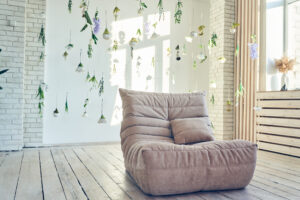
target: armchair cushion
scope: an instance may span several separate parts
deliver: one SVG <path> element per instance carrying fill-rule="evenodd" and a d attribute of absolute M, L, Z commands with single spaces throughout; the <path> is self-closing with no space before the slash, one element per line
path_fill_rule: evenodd
<path fill-rule="evenodd" d="M 171 126 L 174 139 L 175 144 L 185 144 L 201 142 L 209 141 L 213 141 L 214 139 L 210 125 L 210 121 L 205 117 L 201 117 L 203 118 L 194 118 L 176 119 L 171 121 Z"/>

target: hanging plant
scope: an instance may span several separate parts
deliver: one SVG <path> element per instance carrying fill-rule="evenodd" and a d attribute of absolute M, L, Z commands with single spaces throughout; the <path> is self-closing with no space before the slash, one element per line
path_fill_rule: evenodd
<path fill-rule="evenodd" d="M 159 34 L 156 33 L 156 30 L 158 22 L 156 22 L 152 25 L 154 29 L 153 35 L 152 33 L 151 39 L 155 39 L 160 36 L 159 35 Z"/>
<path fill-rule="evenodd" d="M 45 34 L 45 30 L 43 24 L 41 27 L 39 36 L 38 41 L 41 41 L 43 46 L 45 46 L 46 42 Z"/>
<path fill-rule="evenodd" d="M 229 99 L 226 101 L 226 105 L 227 109 L 226 108 L 227 112 L 231 112 L 232 110 L 232 103 Z"/>
<path fill-rule="evenodd" d="M 115 75 L 116 71 L 116 66 L 119 62 L 119 60 L 118 59 L 114 59 L 113 62 L 113 72 Z"/>
<path fill-rule="evenodd" d="M 87 111 L 84 111 L 82 115 L 83 118 L 88 117 Z"/>
<path fill-rule="evenodd" d="M 10 69 L 4 69 L 6 70 L 1 70 L 0 73 L 0 75 L 5 73 Z M 2 90 L 3 89 L 0 85 L 0 90 Z M 1 48 L 0 51 L 1 53 Z"/>
<path fill-rule="evenodd" d="M 118 41 L 116 40 L 114 40 L 112 48 L 114 51 L 117 51 L 119 47 Z"/>
<path fill-rule="evenodd" d="M 68 10 L 70 14 L 72 11 L 72 0 L 69 0 L 68 3 Z"/>
<path fill-rule="evenodd" d="M 82 48 L 80 51 L 80 62 L 77 67 L 76 70 L 76 72 L 83 72 L 84 71 L 84 67 L 81 61 L 82 52 Z"/>
<path fill-rule="evenodd" d="M 63 54 L 64 59 L 66 60 L 69 54 L 69 50 L 70 52 L 71 50 L 74 46 L 71 41 L 71 30 L 70 33 L 69 43 L 70 44 L 66 45 L 65 50 Z"/>
<path fill-rule="evenodd" d="M 258 58 L 258 50 L 257 52 L 258 44 L 256 42 L 256 35 L 254 34 L 251 35 L 252 43 L 249 43 L 248 45 L 250 49 L 250 56 L 252 60 L 254 60 Z"/>
<path fill-rule="evenodd" d="M 197 63 L 195 59 L 193 62 L 193 68 L 196 69 L 197 67 Z"/>
<path fill-rule="evenodd" d="M 215 103 L 215 97 L 213 93 L 210 99 L 210 104 L 211 102 L 213 106 Z"/>
<path fill-rule="evenodd" d="M 92 56 L 93 50 L 91 40 L 90 43 L 88 45 L 88 51 L 87 52 L 88 58 L 92 58 Z"/>
<path fill-rule="evenodd" d="M 65 106 L 65 111 L 67 114 L 69 110 L 68 99 L 68 94 L 66 95 Z"/>
<path fill-rule="evenodd" d="M 178 0 L 176 6 L 174 17 L 175 17 L 175 24 L 179 24 L 181 23 L 182 11 L 183 4 L 181 0 Z"/>
<path fill-rule="evenodd" d="M 99 124 L 103 124 L 107 123 L 107 121 L 103 113 L 103 99 L 102 97 L 101 106 L 101 115 L 98 121 Z"/>
<path fill-rule="evenodd" d="M 226 62 L 226 58 L 223 56 L 222 56 L 218 58 L 219 63 L 224 64 Z"/>
<path fill-rule="evenodd" d="M 138 39 L 134 37 L 132 37 L 129 43 L 129 44 L 131 48 L 131 58 L 133 58 L 133 52 L 134 46 L 138 43 Z"/>
<path fill-rule="evenodd" d="M 66 48 L 67 50 L 71 50 L 74 46 L 71 42 L 66 46 Z"/>
<path fill-rule="evenodd" d="M 66 60 L 68 56 L 68 52 L 66 50 L 63 54 L 64 59 Z"/>
<path fill-rule="evenodd" d="M 114 16 L 116 22 L 119 16 L 120 9 L 116 6 L 113 11 L 113 14 Z"/>
<path fill-rule="evenodd" d="M 239 54 L 239 45 L 237 44 L 235 52 L 235 56 L 238 56 Z"/>
<path fill-rule="evenodd" d="M 93 33 L 96 34 L 98 34 L 100 30 L 100 21 L 99 14 L 98 10 L 96 10 L 95 15 L 93 19 L 94 25 Z"/>
<path fill-rule="evenodd" d="M 163 16 L 163 21 L 164 19 L 164 13 L 163 0 L 158 0 L 158 4 L 159 14 L 159 22 Z"/>
<path fill-rule="evenodd" d="M 86 108 L 87 108 L 87 107 L 89 103 L 89 98 L 87 98 L 84 100 L 84 104 L 83 107 Z"/>
<path fill-rule="evenodd" d="M 204 25 L 200 25 L 198 28 L 198 34 L 199 36 L 203 36 L 204 35 L 204 31 L 205 27 Z"/>
<path fill-rule="evenodd" d="M 53 116 L 56 117 L 60 116 L 59 115 L 59 112 L 57 107 L 53 112 Z"/>
<path fill-rule="evenodd" d="M 92 85 L 91 89 L 90 90 L 97 88 L 98 82 L 96 78 L 95 74 L 89 79 L 89 83 L 93 84 Z"/>
<path fill-rule="evenodd" d="M 209 47 L 212 47 L 210 48 L 215 47 L 217 46 L 216 39 L 218 38 L 217 35 L 218 34 L 213 33 L 210 40 L 209 41 Z"/>
<path fill-rule="evenodd" d="M 98 85 L 99 89 L 99 96 L 101 96 L 104 92 L 104 81 L 103 72 L 102 75 L 100 82 L 99 80 L 99 87 Z"/>
<path fill-rule="evenodd" d="M 236 105 L 237 107 L 239 103 L 237 102 L 239 102 L 239 98 L 244 96 L 244 88 L 242 84 L 242 83 L 241 81 L 237 89 L 235 94 L 236 98 Z"/>
<path fill-rule="evenodd" d="M 39 58 L 40 62 L 44 61 L 45 56 L 44 52 L 41 52 L 40 57 Z"/>
<path fill-rule="evenodd" d="M 155 67 L 155 57 L 152 57 L 152 65 L 154 69 Z"/>
<path fill-rule="evenodd" d="M 207 57 L 204 53 L 199 53 L 201 54 L 197 55 L 197 57 L 200 61 L 200 63 L 202 63 L 206 61 Z"/>
<path fill-rule="evenodd" d="M 231 32 L 229 33 L 235 34 L 236 30 L 236 28 L 241 24 L 237 23 L 234 22 L 229 30 Z"/>
<path fill-rule="evenodd" d="M 146 35 L 150 35 L 151 27 L 151 23 L 149 22 L 145 22 L 144 25 L 144 34 Z"/>
<path fill-rule="evenodd" d="M 106 25 L 106 27 L 103 33 L 103 39 L 108 40 L 111 38 L 111 35 L 107 27 L 107 11 L 105 11 Z"/>
<path fill-rule="evenodd" d="M 139 41 L 140 41 L 140 36 L 141 38 L 142 34 L 140 27 L 139 30 L 138 28 L 136 34 Z"/>
<path fill-rule="evenodd" d="M 88 70 L 86 77 L 86 81 L 88 82 L 89 81 L 91 77 L 89 72 Z"/>
<path fill-rule="evenodd" d="M 142 2 L 142 0 L 139 0 L 139 5 L 138 14 L 141 14 L 139 15 L 143 14 L 144 9 L 148 8 L 147 7 L 146 3 Z"/>
<path fill-rule="evenodd" d="M 179 61 L 181 60 L 180 53 L 180 48 L 178 44 L 175 49 L 176 51 L 176 60 Z"/>
<path fill-rule="evenodd" d="M 37 97 L 39 101 L 38 105 L 39 113 L 42 117 L 42 113 L 44 105 L 44 100 L 45 96 L 43 86 L 43 84 L 40 84 L 38 88 L 38 89 L 36 97 Z"/>

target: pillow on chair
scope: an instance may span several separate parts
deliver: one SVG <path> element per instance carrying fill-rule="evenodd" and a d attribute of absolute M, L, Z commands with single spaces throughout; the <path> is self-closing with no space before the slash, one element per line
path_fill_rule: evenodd
<path fill-rule="evenodd" d="M 185 144 L 201 142 L 210 141 L 214 140 L 214 139 L 208 118 L 186 118 L 184 119 L 176 119 L 171 121 L 171 126 L 174 139 L 175 143 L 178 144 Z"/>

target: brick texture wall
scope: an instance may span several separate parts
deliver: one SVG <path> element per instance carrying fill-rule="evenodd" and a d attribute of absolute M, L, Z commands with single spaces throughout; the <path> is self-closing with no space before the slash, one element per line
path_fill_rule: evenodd
<path fill-rule="evenodd" d="M 25 28 L 26 32 L 25 37 L 25 57 L 24 80 L 24 109 L 23 113 L 24 119 L 23 118 L 24 136 L 24 146 L 29 147 L 35 146 L 39 146 L 42 144 L 43 134 L 43 122 L 40 114 L 38 108 L 38 100 L 36 97 L 37 91 L 39 84 L 44 81 L 44 61 L 40 61 L 40 56 L 41 52 L 45 52 L 41 42 L 38 41 L 40 31 L 42 24 L 45 27 L 46 0 L 26 0 L 26 23 Z"/>
<path fill-rule="evenodd" d="M 8 68 L 9 72 L 0 76 L 0 84 L 4 89 L 0 91 L 0 150 L 17 150 L 22 148 L 23 144 L 23 119 L 22 115 L 23 107 L 23 76 L 24 54 L 25 16 L 25 0 L 0 0 L 0 47 L 2 51 L 0 54 L 0 70 Z"/>
<path fill-rule="evenodd" d="M 210 87 L 209 92 L 209 99 L 213 94 L 215 98 L 215 104 L 209 103 L 209 112 L 212 123 L 213 122 L 215 129 L 215 135 L 216 139 L 223 140 L 228 140 L 233 138 L 234 127 L 233 116 L 233 111 L 227 111 L 227 100 L 233 102 L 234 94 L 234 54 L 235 50 L 234 43 L 234 34 L 230 33 L 229 30 L 231 26 L 235 19 L 235 0 L 217 0 L 211 3 L 210 14 L 210 33 L 216 33 L 218 36 L 217 43 L 217 47 L 211 48 L 209 77 L 210 81 L 215 81 L 217 86 L 215 89 Z M 223 64 L 219 62 L 218 58 L 223 56 L 226 58 L 226 62 Z M 233 107 L 230 108 L 233 110 Z"/>
<path fill-rule="evenodd" d="M 9 68 L 9 71 L 0 77 L 0 84 L 4 89 L 0 91 L 0 150 L 18 150 L 24 146 L 39 146 L 42 142 L 42 121 L 38 113 L 36 95 L 38 85 L 43 81 L 44 75 L 44 63 L 39 61 L 40 52 L 45 50 L 38 41 L 38 37 L 41 25 L 45 23 L 45 0 L 0 0 L 0 48 L 3 50 L 0 54 L 0 70 Z"/>

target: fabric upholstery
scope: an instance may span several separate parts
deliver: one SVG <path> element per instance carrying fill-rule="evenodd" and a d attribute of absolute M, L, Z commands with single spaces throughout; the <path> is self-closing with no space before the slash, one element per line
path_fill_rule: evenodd
<path fill-rule="evenodd" d="M 171 127 L 173 135 L 174 141 L 177 144 L 188 144 L 192 143 L 210 141 L 214 140 L 214 137 L 213 137 L 209 119 L 206 117 L 203 117 L 199 118 L 194 118 L 176 119 L 171 121 Z"/>
<path fill-rule="evenodd" d="M 149 93 L 120 89 L 120 93 L 123 103 L 123 120 L 121 128 L 121 141 L 125 167 L 137 184 L 145 193 L 155 195 L 165 195 L 201 191 L 235 189 L 242 188 L 248 185 L 253 176 L 256 160 L 256 145 L 249 142 L 240 140 L 230 141 L 215 141 L 198 143 L 190 145 L 181 145 L 175 144 L 171 129 L 170 121 L 177 119 L 190 118 L 208 118 L 208 113 L 205 98 L 205 94 L 201 93 L 177 94 Z"/>

